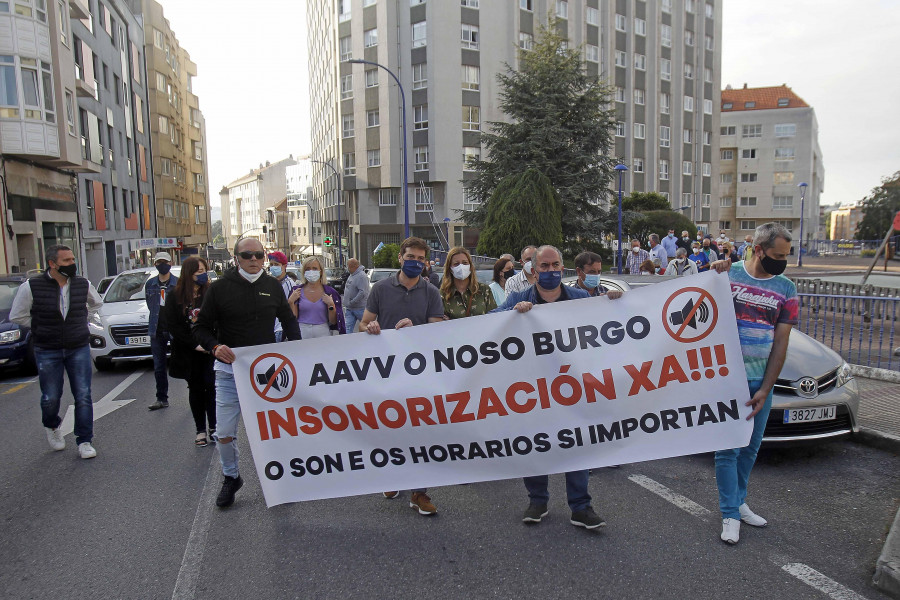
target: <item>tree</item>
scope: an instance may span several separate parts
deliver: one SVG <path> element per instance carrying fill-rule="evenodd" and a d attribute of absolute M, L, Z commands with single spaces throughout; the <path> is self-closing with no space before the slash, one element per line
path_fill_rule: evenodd
<path fill-rule="evenodd" d="M 211 228 L 212 239 L 212 243 L 214 247 L 220 247 L 224 245 L 225 241 L 222 232 L 222 220 L 217 220 L 212 223 Z"/>
<path fill-rule="evenodd" d="M 857 227 L 855 238 L 859 240 L 871 240 L 883 238 L 891 225 L 894 217 L 900 208 L 900 170 L 891 176 L 883 179 L 881 186 L 873 189 L 869 196 L 860 202 L 863 212 L 863 217 Z"/>
<path fill-rule="evenodd" d="M 399 244 L 386 244 L 373 255 L 373 267 L 378 268 L 392 268 L 399 269 L 400 265 L 398 257 L 400 252 L 400 248 Z"/>
<path fill-rule="evenodd" d="M 566 47 L 567 39 L 559 33 L 556 19 L 552 19 L 547 27 L 541 27 L 532 50 L 519 50 L 519 72 L 506 65 L 506 72 L 498 76 L 500 91 L 499 106 L 509 121 L 488 123 L 488 130 L 480 135 L 486 158 L 471 161 L 469 166 L 476 171 L 476 179 L 465 181 L 467 195 L 480 206 L 472 211 L 464 211 L 463 216 L 467 224 L 484 228 L 495 190 L 505 178 L 533 168 L 547 177 L 557 192 L 560 201 L 563 242 L 561 249 L 570 256 L 580 248 L 579 240 L 597 240 L 603 235 L 598 223 L 606 214 L 599 202 L 609 197 L 615 162 L 610 156 L 613 148 L 614 116 L 609 87 L 584 72 L 581 49 Z M 505 219 L 520 221 L 533 219 L 529 214 L 506 214 Z"/>
<path fill-rule="evenodd" d="M 697 229 L 693 222 L 681 213 L 666 208 L 666 210 L 652 210 L 641 213 L 640 218 L 636 219 L 628 230 L 630 236 L 645 243 L 650 233 L 657 233 L 661 238 L 667 235 L 669 229 L 673 229 L 679 237 L 681 231 L 687 231 L 692 240 L 696 234 Z"/>
<path fill-rule="evenodd" d="M 656 192 L 631 192 L 628 196 L 623 199 L 623 210 L 627 210 L 641 212 L 662 210 L 663 211 L 671 211 L 671 204 L 667 198 Z"/>
<path fill-rule="evenodd" d="M 548 244 L 560 246 L 563 240 L 561 220 L 562 210 L 558 196 L 549 179 L 533 167 L 520 174 L 512 174 L 505 177 L 495 189 L 488 203 L 486 216 L 477 248 L 479 255 L 498 256 L 504 253 L 516 253 L 522 246 Z M 510 218 L 511 214 L 522 218 Z"/>

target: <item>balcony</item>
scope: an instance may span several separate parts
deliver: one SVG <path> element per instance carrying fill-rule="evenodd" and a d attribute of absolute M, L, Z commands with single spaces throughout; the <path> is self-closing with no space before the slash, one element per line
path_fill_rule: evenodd
<path fill-rule="evenodd" d="M 88 0 L 69 0 L 70 16 L 72 18 L 81 20 L 90 18 L 90 10 Z"/>

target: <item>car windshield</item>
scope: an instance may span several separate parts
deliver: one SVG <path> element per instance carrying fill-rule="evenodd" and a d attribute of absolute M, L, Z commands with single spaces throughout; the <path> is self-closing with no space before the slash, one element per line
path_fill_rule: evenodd
<path fill-rule="evenodd" d="M 136 272 L 120 274 L 113 282 L 104 297 L 104 303 L 124 302 L 134 300 L 144 300 L 144 294 L 143 288 L 145 283 L 150 276 L 150 272 Z"/>
<path fill-rule="evenodd" d="M 15 296 L 20 285 L 18 282 L 2 282 L 0 285 L 0 311 L 10 311 Z"/>
<path fill-rule="evenodd" d="M 395 272 L 391 269 L 377 269 L 372 272 L 370 281 L 373 283 L 389 277 Z"/>

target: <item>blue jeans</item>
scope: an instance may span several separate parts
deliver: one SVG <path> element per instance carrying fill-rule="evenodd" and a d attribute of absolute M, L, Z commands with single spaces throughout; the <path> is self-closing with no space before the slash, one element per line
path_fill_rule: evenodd
<path fill-rule="evenodd" d="M 154 372 L 156 384 L 156 397 L 158 401 L 164 402 L 168 402 L 168 381 L 166 355 L 169 341 L 169 337 L 167 333 L 157 331 L 157 335 L 151 336 L 150 341 L 154 367 Z"/>
<path fill-rule="evenodd" d="M 357 331 L 358 324 L 362 319 L 365 310 L 364 308 L 356 309 L 344 308 L 346 331 L 348 333 L 356 333 Z"/>
<path fill-rule="evenodd" d="M 749 476 L 754 465 L 764 432 L 773 399 L 773 392 L 770 391 L 760 412 L 755 415 L 753 429 L 749 444 L 745 447 L 719 451 L 715 452 L 715 470 L 719 495 L 720 509 L 723 518 L 740 519 L 739 507 L 746 499 Z M 751 399 L 761 386 L 762 381 L 748 381 Z"/>
<path fill-rule="evenodd" d="M 39 383 L 42 395 L 40 403 L 44 428 L 57 429 L 63 420 L 59 417 L 60 401 L 63 390 L 63 371 L 68 374 L 70 387 L 74 400 L 74 431 L 77 444 L 92 441 L 93 411 L 91 393 L 91 383 L 92 371 L 89 345 L 67 350 L 61 349 L 57 350 L 33 348 L 39 373 Z"/>
<path fill-rule="evenodd" d="M 233 374 L 222 371 L 215 371 L 215 385 L 216 393 L 216 439 L 227 438 L 232 438 L 229 443 L 218 443 L 218 447 L 223 474 L 229 477 L 235 477 L 239 476 L 238 463 L 239 456 L 237 442 L 237 432 L 241 411 Z"/>
<path fill-rule="evenodd" d="M 275 331 L 275 339 L 276 343 L 281 343 L 284 339 L 284 334 L 283 330 L 279 330 Z"/>
<path fill-rule="evenodd" d="M 566 490 L 569 508 L 574 512 L 590 507 L 591 497 L 588 492 L 589 470 L 580 470 L 566 473 Z M 549 475 L 525 477 L 524 482 L 531 502 L 535 504 L 547 504 L 549 498 L 548 485 Z"/>

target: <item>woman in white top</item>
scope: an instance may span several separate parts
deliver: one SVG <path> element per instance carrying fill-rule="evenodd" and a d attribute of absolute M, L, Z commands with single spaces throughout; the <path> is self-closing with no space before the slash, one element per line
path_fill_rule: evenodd
<path fill-rule="evenodd" d="M 494 296 L 495 301 L 498 306 L 502 305 L 506 298 L 505 283 L 514 276 L 515 272 L 513 263 L 510 259 L 504 258 L 500 258 L 495 264 L 493 268 L 493 281 L 489 286 Z"/>

